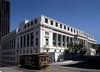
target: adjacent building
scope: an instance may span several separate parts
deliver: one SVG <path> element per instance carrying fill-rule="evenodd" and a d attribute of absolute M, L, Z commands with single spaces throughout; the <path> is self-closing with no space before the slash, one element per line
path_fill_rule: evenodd
<path fill-rule="evenodd" d="M 9 0 L 0 0 L 0 38 L 5 35 L 9 33 L 10 27 L 10 4 Z"/>
<path fill-rule="evenodd" d="M 11 61 L 12 63 L 16 64 L 19 64 L 19 57 L 22 55 L 30 55 L 36 53 L 48 53 L 51 60 L 52 61 L 58 61 L 63 58 L 64 51 L 68 49 L 69 44 L 75 43 L 79 43 L 83 44 L 83 47 L 87 49 L 88 51 L 90 47 L 91 48 L 93 44 L 96 44 L 96 41 L 93 36 L 91 36 L 87 33 L 80 30 L 78 28 L 72 27 L 68 25 L 56 20 L 46 16 L 42 15 L 34 19 L 30 20 L 26 20 L 22 22 L 21 23 L 17 28 L 15 32 L 13 33 L 11 33 L 2 38 L 2 55 L 3 53 L 2 58 L 3 56 L 2 61 L 8 62 L 9 65 Z M 6 56 L 13 57 L 13 59 L 9 58 L 11 59 L 7 60 Z M 5 43 L 7 43 L 5 47 L 4 41 L 5 39 Z"/>
<path fill-rule="evenodd" d="M 16 45 L 16 31 L 12 31 L 14 32 L 11 32 L 1 38 L 1 46 L 2 44 L 0 51 L 0 56 L 1 54 L 0 59 L 1 66 L 2 65 L 15 65 L 16 63 L 16 53 L 15 55 L 16 51 L 15 47 Z"/>

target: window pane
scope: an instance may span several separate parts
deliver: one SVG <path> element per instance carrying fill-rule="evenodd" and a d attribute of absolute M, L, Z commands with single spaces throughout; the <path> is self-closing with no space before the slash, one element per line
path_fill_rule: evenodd
<path fill-rule="evenodd" d="M 58 34 L 58 46 L 61 46 L 61 36 L 62 35 Z"/>
<path fill-rule="evenodd" d="M 33 31 L 31 34 L 31 46 L 33 46 L 34 38 Z"/>
<path fill-rule="evenodd" d="M 64 29 L 66 29 L 66 26 L 64 24 Z"/>
<path fill-rule="evenodd" d="M 68 30 L 69 32 L 69 28 L 68 26 Z"/>
<path fill-rule="evenodd" d="M 45 23 L 48 23 L 48 19 L 46 17 L 45 19 Z"/>
<path fill-rule="evenodd" d="M 60 24 L 60 28 L 62 28 L 62 24 Z"/>
<path fill-rule="evenodd" d="M 35 24 L 37 24 L 37 19 L 34 20 Z"/>
<path fill-rule="evenodd" d="M 57 34 L 55 33 L 53 33 L 53 45 L 56 46 L 56 40 Z"/>
<path fill-rule="evenodd" d="M 36 46 L 38 46 L 38 38 L 36 38 Z"/>
<path fill-rule="evenodd" d="M 56 21 L 56 27 L 58 27 L 58 23 Z"/>
<path fill-rule="evenodd" d="M 29 33 L 27 36 L 27 47 L 29 47 Z"/>
<path fill-rule="evenodd" d="M 51 19 L 51 25 L 53 25 L 53 21 Z"/>
<path fill-rule="evenodd" d="M 49 39 L 47 37 L 46 39 L 46 45 L 50 44 L 49 43 Z"/>

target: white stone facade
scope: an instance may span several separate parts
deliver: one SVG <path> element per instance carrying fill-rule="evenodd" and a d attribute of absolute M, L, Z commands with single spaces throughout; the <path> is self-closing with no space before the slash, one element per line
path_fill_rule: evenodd
<path fill-rule="evenodd" d="M 72 41 L 73 42 L 75 35 L 78 35 L 77 38 L 82 40 L 84 41 L 84 45 L 86 44 L 88 48 L 87 42 L 89 45 L 89 43 L 92 44 L 96 44 L 96 40 L 92 37 L 91 37 L 86 33 L 82 31 L 81 31 L 78 29 L 67 25 L 58 21 L 45 16 L 39 16 L 41 17 L 37 17 L 36 19 L 29 21 L 28 20 L 25 24 L 24 21 L 18 28 L 16 42 L 16 51 L 17 49 L 16 53 L 18 56 L 26 54 L 30 54 L 38 52 L 47 52 L 49 54 L 53 61 L 57 61 L 59 57 L 59 55 L 62 55 L 65 49 L 68 49 L 67 44 L 68 43 L 67 41 L 67 37 L 69 37 L 69 40 L 71 37 Z M 53 39 L 53 33 L 56 33 L 56 38 L 54 41 Z M 24 38 L 25 35 L 25 46 L 23 46 L 24 41 L 23 37 Z M 33 33 L 33 37 L 31 40 L 31 33 Z M 31 41 L 33 38 L 33 45 L 31 45 Z M 29 45 L 27 45 L 27 40 L 28 40 L 29 41 Z M 29 38 L 27 39 L 27 34 L 28 36 L 29 34 Z M 53 44 L 53 41 L 55 43 L 55 47 Z M 22 38 L 22 44 L 21 42 L 21 36 Z M 59 41 L 58 34 L 60 38 L 60 39 Z M 37 44 L 36 46 L 36 42 L 37 40 Z M 70 42 L 71 42 L 70 40 L 68 41 Z M 61 44 L 60 46 L 58 45 Z M 63 38 L 64 36 L 64 40 Z M 21 46 L 22 45 L 22 48 Z"/>
<path fill-rule="evenodd" d="M 26 55 L 36 53 L 40 53 L 45 52 L 49 54 L 51 61 L 58 61 L 62 59 L 63 52 L 67 49 L 68 49 L 68 45 L 69 43 L 73 43 L 73 41 L 74 43 L 76 36 L 78 40 L 82 40 L 82 42 L 86 48 L 91 48 L 92 43 L 93 44 L 96 44 L 96 40 L 92 37 L 86 33 L 78 29 L 67 25 L 63 23 L 48 17 L 41 15 L 43 16 L 38 17 L 33 20 L 30 21 L 28 20 L 24 22 L 22 22 L 16 30 L 16 35 L 15 40 L 16 38 L 15 47 L 14 51 L 16 52 L 15 55 L 16 56 L 15 61 L 17 65 L 19 62 L 19 56 L 24 55 Z"/>

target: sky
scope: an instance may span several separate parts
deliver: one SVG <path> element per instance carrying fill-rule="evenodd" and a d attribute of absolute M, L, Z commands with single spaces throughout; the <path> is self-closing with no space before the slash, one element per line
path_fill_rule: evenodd
<path fill-rule="evenodd" d="M 90 35 L 94 35 L 98 42 L 99 44 L 100 42 L 100 31 L 99 33 L 100 27 L 100 0 L 11 0 L 11 30 L 14 30 L 23 20 L 27 19 L 31 20 L 38 16 L 43 15 L 47 16 L 60 21 L 66 24 L 71 26 L 76 27 L 86 32 L 92 34 Z"/>

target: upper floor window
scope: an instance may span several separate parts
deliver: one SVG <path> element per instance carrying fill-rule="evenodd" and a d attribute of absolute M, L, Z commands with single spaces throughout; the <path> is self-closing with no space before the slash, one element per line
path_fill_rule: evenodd
<path fill-rule="evenodd" d="M 25 30 L 26 28 L 26 23 L 24 26 Z"/>
<path fill-rule="evenodd" d="M 71 33 L 73 31 L 72 27 L 71 29 Z"/>
<path fill-rule="evenodd" d="M 68 26 L 68 30 L 69 32 L 69 28 Z"/>
<path fill-rule="evenodd" d="M 27 47 L 29 47 L 29 34 L 27 34 Z"/>
<path fill-rule="evenodd" d="M 62 24 L 60 24 L 60 28 L 62 28 Z"/>
<path fill-rule="evenodd" d="M 63 46 L 65 46 L 65 36 L 63 34 Z"/>
<path fill-rule="evenodd" d="M 67 40 L 66 38 L 67 41 L 67 45 L 69 42 L 69 37 L 67 35 Z"/>
<path fill-rule="evenodd" d="M 55 33 L 53 33 L 53 45 L 56 46 L 57 38 L 57 34 Z"/>
<path fill-rule="evenodd" d="M 44 39 L 46 40 L 46 44 L 48 47 L 49 43 L 49 39 L 48 38 Z"/>
<path fill-rule="evenodd" d="M 51 25 L 53 25 L 53 21 L 51 19 Z"/>
<path fill-rule="evenodd" d="M 70 37 L 70 43 L 73 43 L 73 39 L 74 38 Z"/>
<path fill-rule="evenodd" d="M 45 19 L 45 23 L 48 23 L 48 19 L 46 17 Z"/>
<path fill-rule="evenodd" d="M 49 35 L 49 32 L 45 32 L 45 35 Z"/>
<path fill-rule="evenodd" d="M 61 36 L 62 35 L 58 34 L 58 46 L 61 47 Z"/>
<path fill-rule="evenodd" d="M 17 38 L 17 47 L 18 49 L 20 44 L 19 43 L 20 38 Z"/>
<path fill-rule="evenodd" d="M 56 27 L 58 27 L 58 23 L 56 21 Z"/>
<path fill-rule="evenodd" d="M 34 39 L 34 35 L 32 31 L 31 36 L 31 46 L 33 46 Z"/>
<path fill-rule="evenodd" d="M 74 28 L 74 32 L 75 34 L 75 30 Z"/>
<path fill-rule="evenodd" d="M 30 23 L 27 23 L 27 27 L 31 26 L 30 25 Z"/>
<path fill-rule="evenodd" d="M 22 35 L 20 38 L 20 46 L 22 49 Z"/>
<path fill-rule="evenodd" d="M 33 21 L 29 22 L 32 24 L 30 25 L 33 25 Z"/>
<path fill-rule="evenodd" d="M 37 24 L 37 19 L 34 20 L 35 24 Z"/>
<path fill-rule="evenodd" d="M 23 46 L 26 47 L 26 35 L 24 35 L 23 38 L 23 42 L 24 42 Z"/>
<path fill-rule="evenodd" d="M 66 26 L 64 24 L 64 29 L 66 29 Z"/>

